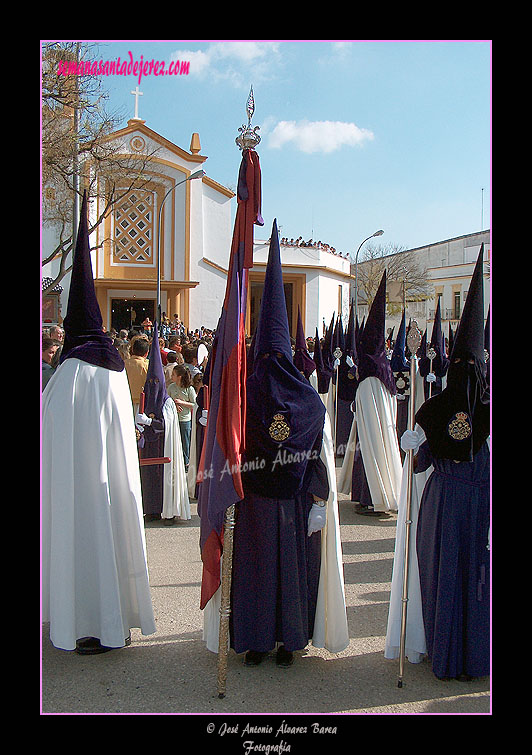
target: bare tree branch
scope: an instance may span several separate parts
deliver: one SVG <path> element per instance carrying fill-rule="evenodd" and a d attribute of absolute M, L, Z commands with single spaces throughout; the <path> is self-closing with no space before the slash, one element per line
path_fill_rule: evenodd
<path fill-rule="evenodd" d="M 359 264 L 357 273 L 359 294 L 362 303 L 370 307 L 376 293 L 384 271 L 386 269 L 387 281 L 404 281 L 406 301 L 418 301 L 423 300 L 430 296 L 431 290 L 427 268 L 420 265 L 419 258 L 414 251 L 393 244 L 368 244 L 364 249 L 362 260 Z M 388 307 L 389 314 L 394 314 L 399 311 L 401 306 L 390 303 Z"/>
<path fill-rule="evenodd" d="M 97 49 L 95 45 L 72 42 L 50 43 L 43 44 L 42 55 L 42 208 L 43 226 L 55 229 L 59 243 L 42 260 L 43 266 L 59 258 L 59 272 L 43 291 L 43 295 L 52 290 L 72 268 L 68 258 L 73 248 L 73 201 L 76 191 L 81 196 L 86 189 L 89 199 L 101 199 L 103 208 L 90 227 L 91 234 L 112 211 L 114 205 L 133 189 L 142 189 L 150 180 L 145 171 L 158 149 L 131 154 L 123 154 L 123 145 L 110 137 L 123 121 L 123 114 L 109 114 L 105 108 L 108 95 L 103 88 L 102 77 L 61 73 L 60 61 L 67 63 L 79 60 L 86 62 L 97 59 Z M 76 155 L 79 166 L 79 191 L 76 187 Z M 78 129 L 74 129 L 74 112 L 78 111 Z"/>

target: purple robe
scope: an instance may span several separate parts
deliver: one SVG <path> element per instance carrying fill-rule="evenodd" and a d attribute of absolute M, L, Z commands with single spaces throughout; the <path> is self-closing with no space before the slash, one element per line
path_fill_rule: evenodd
<path fill-rule="evenodd" d="M 431 463 L 435 467 L 425 486 L 420 506 L 417 533 L 417 548 L 423 616 L 428 656 L 431 660 L 433 673 L 439 678 L 456 677 L 462 674 L 474 677 L 487 676 L 490 671 L 490 554 L 488 548 L 490 517 L 490 454 L 488 446 L 485 442 L 470 463 L 432 457 L 425 442 L 419 450 L 417 471 L 424 471 Z"/>
<path fill-rule="evenodd" d="M 276 642 L 282 642 L 288 651 L 303 649 L 312 637 L 314 624 L 321 563 L 321 531 L 307 535 L 309 513 L 313 503 L 312 493 L 325 500 L 329 494 L 327 471 L 318 457 L 307 465 L 308 480 L 300 493 L 288 499 L 269 498 L 247 491 L 245 499 L 236 504 L 236 523 L 234 531 L 232 585 L 230 625 L 231 646 L 238 654 L 250 650 L 267 653 L 274 648 Z"/>
<path fill-rule="evenodd" d="M 145 515 L 152 516 L 161 515 L 163 506 L 163 493 L 164 465 L 160 464 L 140 466 L 142 490 L 143 511 Z M 164 456 L 165 434 L 165 425 L 164 420 L 153 419 L 148 432 L 146 428 L 143 434 L 143 443 L 140 452 L 141 458 L 159 458 Z"/>
<path fill-rule="evenodd" d="M 369 508 L 373 507 L 371 496 L 363 462 L 359 441 L 357 440 L 354 457 L 352 475 L 351 496 L 351 500 L 358 503 L 362 506 Z"/>
<path fill-rule="evenodd" d="M 315 615 L 320 569 L 321 531 L 307 536 L 307 522 L 313 499 L 309 494 L 286 500 L 273 499 L 251 494 L 236 505 L 236 525 L 234 535 L 231 624 L 231 645 L 237 654 L 250 650 L 269 653 L 281 641 L 288 651 L 303 649 L 312 637 Z"/>

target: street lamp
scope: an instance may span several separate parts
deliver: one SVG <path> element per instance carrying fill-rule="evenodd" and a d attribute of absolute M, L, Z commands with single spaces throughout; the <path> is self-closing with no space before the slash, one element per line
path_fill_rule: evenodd
<path fill-rule="evenodd" d="M 358 311 L 357 304 L 358 306 L 358 276 L 357 278 L 358 270 L 358 255 L 364 243 L 370 239 L 379 236 L 383 235 L 384 231 L 382 230 L 378 230 L 370 236 L 363 240 L 359 246 L 356 253 L 355 258 L 355 317 L 357 317 Z"/>
<path fill-rule="evenodd" d="M 163 206 L 165 201 L 172 191 L 182 184 L 188 181 L 199 178 L 205 175 L 205 171 L 200 169 L 172 186 L 166 193 L 159 208 L 157 231 L 157 299 L 156 318 L 159 324 L 161 319 L 160 314 L 161 285 L 160 264 L 160 249 L 161 227 L 161 218 Z"/>

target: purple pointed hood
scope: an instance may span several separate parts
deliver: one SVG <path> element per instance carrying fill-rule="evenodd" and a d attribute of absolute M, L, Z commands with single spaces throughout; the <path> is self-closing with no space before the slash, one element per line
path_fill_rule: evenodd
<path fill-rule="evenodd" d="M 486 366 L 484 354 L 484 339 L 483 244 L 479 254 L 462 314 L 454 340 L 445 389 L 439 394 L 429 399 L 421 406 L 416 415 L 416 421 L 424 429 L 431 452 L 436 457 L 470 462 L 490 433 L 489 388 L 486 378 Z"/>
<path fill-rule="evenodd" d="M 298 315 L 296 336 L 295 351 L 293 361 L 298 370 L 304 374 L 307 380 L 316 369 L 316 365 L 308 351 L 299 308 L 298 306 Z"/>
<path fill-rule="evenodd" d="M 436 355 L 433 359 L 431 366 L 431 361 L 423 350 L 418 366 L 420 375 L 424 378 L 431 371 L 439 378 L 443 377 L 447 372 L 449 364 L 445 351 L 445 346 L 441 322 L 441 311 L 440 304 L 441 300 L 439 297 L 436 309 L 431 339 L 429 347 L 435 351 Z"/>
<path fill-rule="evenodd" d="M 316 350 L 314 354 L 317 369 L 318 392 L 324 394 L 328 392 L 333 372 L 334 358 L 332 353 L 333 349 L 334 315 L 333 315 L 330 324 L 325 333 L 323 347 L 318 340 L 319 348 L 319 364 L 316 358 Z"/>
<path fill-rule="evenodd" d="M 65 332 L 64 344 L 60 359 L 61 363 L 70 358 L 77 358 L 90 364 L 116 371 L 123 371 L 124 363 L 110 336 L 103 331 L 103 321 L 96 295 L 90 255 L 88 224 L 88 204 L 86 191 L 84 192 L 72 269 L 67 310 L 63 325 Z"/>
<path fill-rule="evenodd" d="M 358 365 L 359 383 L 368 377 L 377 377 L 391 394 L 395 395 L 397 391 L 389 360 L 386 355 L 385 338 L 386 289 L 386 270 L 383 274 L 360 338 L 360 349 L 358 355 L 359 361 Z"/>
<path fill-rule="evenodd" d="M 393 372 L 401 372 L 409 370 L 410 366 L 409 361 L 406 357 L 406 327 L 405 310 L 403 309 L 402 317 L 397 337 L 395 342 L 390 364 L 391 368 Z"/>
<path fill-rule="evenodd" d="M 169 396 L 167 391 L 159 343 L 158 328 L 156 320 L 154 324 L 153 336 L 148 356 L 149 364 L 144 387 L 145 400 L 144 407 L 144 413 L 149 416 L 152 414 L 158 419 L 162 419 L 162 414 L 163 406 Z"/>
<path fill-rule="evenodd" d="M 311 453 L 316 444 L 321 447 L 325 407 L 315 390 L 293 362 L 291 349 L 280 259 L 277 224 L 274 220 L 271 237 L 268 261 L 256 335 L 253 371 L 246 380 L 246 426 L 245 459 L 249 464 L 242 476 L 245 490 L 269 497 L 290 498 L 302 488 Z M 278 461 L 279 453 L 283 455 L 283 464 Z M 290 460 L 285 464 L 284 455 Z"/>
<path fill-rule="evenodd" d="M 259 319 L 255 334 L 254 363 L 262 354 L 276 352 L 282 353 L 288 360 L 292 362 L 292 353 L 285 296 L 282 281 L 282 272 L 277 223 L 274 219 L 270 242 L 270 249 L 266 271 Z"/>

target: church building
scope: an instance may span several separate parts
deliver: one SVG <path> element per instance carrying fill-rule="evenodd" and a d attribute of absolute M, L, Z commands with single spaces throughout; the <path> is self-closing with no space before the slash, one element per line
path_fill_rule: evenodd
<path fill-rule="evenodd" d="M 105 324 L 118 330 L 140 324 L 148 316 L 153 322 L 158 297 L 163 311 L 171 318 L 176 314 L 189 327 L 215 327 L 225 292 L 225 275 L 218 269 L 226 264 L 231 238 L 231 203 L 234 193 L 205 174 L 202 167 L 208 158 L 200 154 L 201 147 L 198 133 L 192 134 L 189 151 L 184 150 L 150 129 L 139 119 L 131 119 L 125 128 L 112 134 L 112 138 L 122 142 L 124 150 L 133 154 L 148 152 L 151 156 L 144 174 L 149 180 L 141 190 L 132 190 L 114 207 L 113 211 L 97 229 L 95 242 L 98 247 L 94 269 L 96 291 Z M 186 180 L 199 171 L 199 179 Z"/>
<path fill-rule="evenodd" d="M 236 200 L 235 193 L 206 174 L 207 156 L 202 155 L 199 133 L 192 133 L 188 151 L 154 131 L 140 118 L 136 107 L 135 117 L 130 119 L 125 127 L 107 137 L 120 145 L 119 153 L 140 161 L 149 157 L 143 171 L 143 188 L 128 191 L 91 235 L 92 261 L 96 291 L 106 329 L 130 329 L 148 319 L 155 320 L 158 300 L 162 310 L 171 320 L 176 314 L 190 330 L 201 327 L 216 328 L 224 299 L 233 229 L 232 222 Z M 300 310 L 306 336 L 314 336 L 316 326 L 322 334 L 323 323 L 329 323 L 333 313 L 341 312 L 347 322 L 351 276 L 349 259 L 322 242 L 296 243 L 281 239 L 281 254 L 290 329 L 295 338 L 298 310 Z M 246 330 L 248 335 L 253 335 L 260 306 L 269 244 L 267 225 L 255 229 L 254 265 L 251 269 Z M 42 297 L 43 325 L 60 322 L 66 313 L 69 279 L 67 274 L 53 292 Z M 42 268 L 43 280 L 54 279 L 59 262 L 55 260 Z M 103 200 L 91 198 L 89 220 L 100 216 Z M 44 253 L 50 240 L 48 232 L 43 234 Z M 240 159 L 235 151 L 235 181 Z"/>

